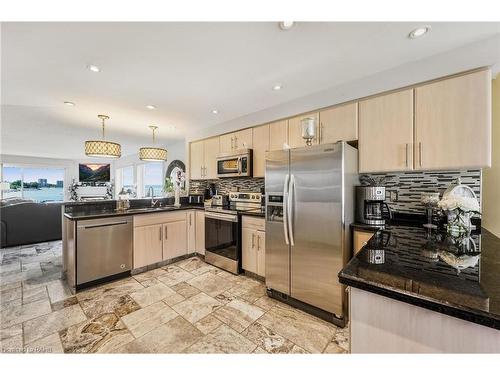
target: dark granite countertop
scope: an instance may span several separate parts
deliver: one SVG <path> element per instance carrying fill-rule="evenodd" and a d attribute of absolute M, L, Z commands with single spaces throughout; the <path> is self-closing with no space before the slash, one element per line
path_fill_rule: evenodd
<path fill-rule="evenodd" d="M 429 231 L 418 224 L 399 224 L 395 223 L 379 229 L 357 224 L 352 225 L 357 229 L 377 231 L 364 248 L 349 262 L 339 274 L 339 279 L 341 283 L 445 314 L 500 330 L 500 239 L 484 229 L 465 238 L 455 238 L 443 231 L 434 230 Z"/>
<path fill-rule="evenodd" d="M 70 211 L 65 211 L 64 216 L 71 220 L 82 220 L 102 218 L 121 216 L 145 214 L 164 212 L 168 212 L 192 209 L 197 209 L 204 210 L 204 205 L 193 205 L 185 204 L 178 207 L 171 206 L 171 205 L 153 208 L 149 207 L 143 207 L 133 208 L 123 211 L 117 211 L 114 206 L 100 205 L 76 205 L 72 207 Z"/>

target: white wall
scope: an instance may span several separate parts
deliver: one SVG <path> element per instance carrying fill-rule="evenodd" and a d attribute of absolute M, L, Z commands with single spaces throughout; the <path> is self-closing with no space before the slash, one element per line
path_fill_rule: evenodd
<path fill-rule="evenodd" d="M 480 67 L 491 66 L 494 74 L 500 70 L 500 35 L 494 37 L 420 60 L 405 64 L 395 68 L 337 86 L 273 107 L 257 112 L 208 128 L 200 128 L 193 131 L 187 138 L 188 142 L 236 130 L 269 122 L 356 99 L 438 78 L 449 75 Z"/>

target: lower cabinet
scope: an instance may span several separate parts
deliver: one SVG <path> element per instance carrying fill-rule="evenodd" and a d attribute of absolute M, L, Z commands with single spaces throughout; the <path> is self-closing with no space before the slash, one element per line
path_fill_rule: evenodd
<path fill-rule="evenodd" d="M 161 223 L 156 225 L 148 225 L 134 228 L 134 248 L 133 267 L 138 268 L 162 261 L 163 260 L 162 239 L 162 227 Z"/>
<path fill-rule="evenodd" d="M 188 253 L 192 253 L 196 252 L 196 219 L 195 214 L 196 214 L 194 210 L 189 210 L 191 211 L 187 211 L 187 249 Z"/>
<path fill-rule="evenodd" d="M 195 213 L 196 222 L 195 225 L 195 249 L 197 253 L 205 255 L 205 212 L 203 211 L 198 211 L 198 209 Z"/>
<path fill-rule="evenodd" d="M 260 276 L 265 277 L 265 236 L 264 219 L 259 218 L 247 217 L 244 216 L 242 223 L 242 268 L 247 271 L 251 272 Z"/>
<path fill-rule="evenodd" d="M 185 219 L 181 221 L 176 221 L 164 224 L 163 225 L 163 232 L 164 236 L 163 241 L 163 260 L 168 260 L 180 256 L 188 254 L 187 245 L 187 223 Z"/>

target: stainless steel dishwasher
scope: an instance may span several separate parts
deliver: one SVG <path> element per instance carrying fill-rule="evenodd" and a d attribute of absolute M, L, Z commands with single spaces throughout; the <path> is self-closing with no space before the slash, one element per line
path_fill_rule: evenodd
<path fill-rule="evenodd" d="M 109 218 L 85 220 L 78 221 L 77 225 L 76 248 L 76 282 L 77 286 L 97 280 L 130 271 L 132 267 L 133 251 L 133 220 L 131 216 L 123 216 L 115 218 Z"/>

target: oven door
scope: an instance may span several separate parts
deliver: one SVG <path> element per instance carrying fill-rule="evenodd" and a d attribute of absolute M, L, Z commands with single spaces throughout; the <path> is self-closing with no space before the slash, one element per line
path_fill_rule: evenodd
<path fill-rule="evenodd" d="M 217 158 L 217 177 L 226 177 L 239 176 L 241 172 L 241 156 L 233 156 L 235 157 Z"/>
<path fill-rule="evenodd" d="M 240 267 L 240 253 L 238 235 L 238 216 L 227 214 L 211 212 L 205 212 L 205 259 L 207 262 L 234 273 L 239 273 Z"/>

